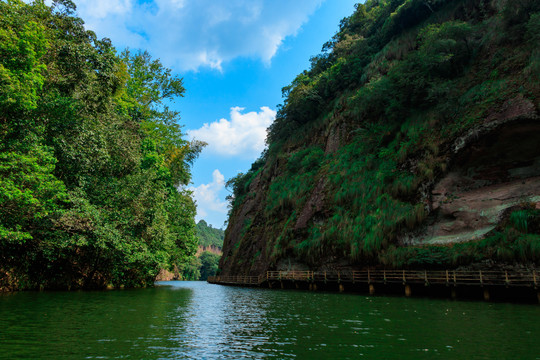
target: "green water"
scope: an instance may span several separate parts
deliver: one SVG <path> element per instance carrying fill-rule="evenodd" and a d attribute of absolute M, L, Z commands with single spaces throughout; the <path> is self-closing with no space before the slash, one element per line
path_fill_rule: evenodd
<path fill-rule="evenodd" d="M 207 284 L 203 282 L 166 282 L 156 288 L 135 290 L 92 292 L 25 292 L 0 295 L 0 359 L 261 359 L 265 358 L 286 359 L 437 359 L 540 359 L 540 306 L 393 297 L 370 297 L 361 295 L 238 288 Z"/>

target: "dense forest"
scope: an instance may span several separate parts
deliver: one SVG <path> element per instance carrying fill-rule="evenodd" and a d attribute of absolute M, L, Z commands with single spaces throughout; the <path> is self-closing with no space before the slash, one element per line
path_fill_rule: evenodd
<path fill-rule="evenodd" d="M 107 286 L 143 286 L 152 283 L 159 269 L 186 263 L 196 252 L 195 206 L 190 193 L 182 187 L 190 182 L 190 167 L 204 144 L 183 140 L 178 114 L 165 105 L 184 94 L 183 81 L 146 52 L 116 51 L 108 39 L 98 39 L 93 32 L 85 30 L 82 20 L 75 16 L 75 5 L 69 0 L 58 0 L 48 7 L 41 1 L 26 3 L 19 0 L 7 0 L 0 3 L 0 289 L 69 288 L 99 288 Z"/>
<path fill-rule="evenodd" d="M 179 273 L 178 279 L 182 280 L 193 281 L 205 281 L 209 278 L 207 277 L 216 275 L 218 268 L 219 261 L 221 256 L 215 253 L 208 251 L 202 251 L 199 255 L 194 257 L 187 263 L 182 267 Z"/>
<path fill-rule="evenodd" d="M 365 266 L 447 268 L 477 264 L 527 264 L 540 262 L 540 132 L 538 112 L 540 89 L 540 2 L 533 0 L 368 0 L 342 21 L 335 36 L 323 46 L 323 52 L 311 58 L 311 67 L 297 76 L 283 91 L 284 101 L 274 122 L 268 130 L 267 149 L 246 174 L 242 173 L 229 181 L 234 193 L 220 268 L 224 275 L 257 274 L 274 269 L 317 269 L 361 268 Z"/>
<path fill-rule="evenodd" d="M 196 226 L 196 232 L 199 242 L 199 246 L 206 247 L 214 247 L 218 249 L 221 249 L 223 245 L 224 235 L 224 230 L 220 229 L 214 228 L 203 220 L 200 220 Z"/>
<path fill-rule="evenodd" d="M 196 234 L 198 241 L 198 245 L 199 249 L 197 253 L 193 258 L 178 269 L 178 278 L 184 280 L 191 280 L 195 281 L 200 280 L 206 281 L 209 276 L 214 276 L 218 269 L 218 264 L 221 257 L 221 251 L 223 244 L 224 234 L 224 230 L 220 229 L 214 228 L 204 220 L 200 220 L 196 225 Z"/>

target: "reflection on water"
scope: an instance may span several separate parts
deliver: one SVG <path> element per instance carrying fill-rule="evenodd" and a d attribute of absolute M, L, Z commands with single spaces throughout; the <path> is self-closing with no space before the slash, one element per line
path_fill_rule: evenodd
<path fill-rule="evenodd" d="M 162 282 L 156 289 L 92 292 L 30 292 L 0 295 L 0 359 L 239 359 L 286 358 L 315 359 L 319 358 L 348 359 L 365 358 L 398 359 L 540 359 L 540 307 L 535 305 L 519 305 L 392 297 L 368 297 L 360 295 L 235 288 L 196 282 Z"/>

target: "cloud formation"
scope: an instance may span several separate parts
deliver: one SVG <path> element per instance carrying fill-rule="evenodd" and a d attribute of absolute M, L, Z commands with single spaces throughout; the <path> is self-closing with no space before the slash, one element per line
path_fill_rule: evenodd
<path fill-rule="evenodd" d="M 250 159 L 256 159 L 265 148 L 266 130 L 272 123 L 276 116 L 276 112 L 268 107 L 261 107 L 259 112 L 250 112 L 242 114 L 244 108 L 238 107 L 232 107 L 230 114 L 230 120 L 222 119 L 209 124 L 205 123 L 200 129 L 187 131 L 190 139 L 195 139 L 207 142 L 208 146 L 203 150 L 226 157 L 239 156 Z"/>
<path fill-rule="evenodd" d="M 100 36 L 110 37 L 118 47 L 125 47 L 147 49 L 151 46 L 152 54 L 160 58 L 165 65 L 179 71 L 196 70 L 200 67 L 208 67 L 220 70 L 223 63 L 239 57 L 248 57 L 257 58 L 266 63 L 270 63 L 285 38 L 295 34 L 324 0 L 230 0 L 224 1 L 202 0 L 77 0 L 79 15 L 85 20 L 87 28 L 93 30 Z"/>
<path fill-rule="evenodd" d="M 224 175 L 217 169 L 215 169 L 212 174 L 213 181 L 208 184 L 202 184 L 196 187 L 189 187 L 188 189 L 192 191 L 197 207 L 197 221 L 208 216 L 211 212 L 216 212 L 220 214 L 227 214 L 227 203 L 219 198 L 219 192 L 225 188 L 225 182 Z"/>
<path fill-rule="evenodd" d="M 92 2 L 84 1 L 80 2 L 83 6 L 78 8 L 80 10 L 84 9 L 85 14 L 90 17 L 96 19 L 102 19 L 107 17 L 116 15 L 121 14 L 128 14 L 133 6 L 133 0 L 118 0 L 114 1 L 108 0 L 93 0 Z M 93 6 L 87 6 L 91 3 Z"/>

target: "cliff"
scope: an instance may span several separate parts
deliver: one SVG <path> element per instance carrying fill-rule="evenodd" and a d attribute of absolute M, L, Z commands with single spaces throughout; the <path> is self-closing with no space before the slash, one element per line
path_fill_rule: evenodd
<path fill-rule="evenodd" d="M 222 255 L 222 251 L 220 247 L 217 247 L 213 245 L 205 246 L 199 245 L 196 255 L 197 257 L 200 256 L 203 252 L 207 252 L 220 256 Z"/>
<path fill-rule="evenodd" d="M 283 89 L 284 102 L 273 125 L 268 130 L 268 148 L 247 173 L 230 180 L 234 193 L 220 267 L 222 275 L 259 274 L 267 270 L 283 269 L 314 270 L 366 267 L 427 267 L 492 266 L 539 263 L 540 254 L 540 121 L 538 113 L 540 86 L 540 5 L 537 1 L 409 0 L 368 1 L 342 22 L 334 38 L 323 46 L 323 53 L 311 59 L 311 67 Z"/>

